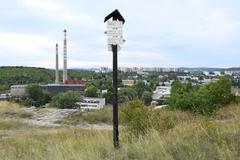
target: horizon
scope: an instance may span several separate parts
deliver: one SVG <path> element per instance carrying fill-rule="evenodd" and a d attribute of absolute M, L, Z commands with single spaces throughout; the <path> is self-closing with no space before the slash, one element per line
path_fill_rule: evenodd
<path fill-rule="evenodd" d="M 185 66 L 181 67 L 140 67 L 142 66 L 138 67 L 126 67 L 118 66 L 118 68 L 164 68 L 162 69 L 168 68 L 187 69 L 231 69 L 240 68 L 240 67 L 236 66 L 230 67 L 224 67 L 226 68 L 222 67 L 183 67 Z M 99 67 L 76 67 L 66 68 L 69 70 L 75 70 L 76 68 L 76 70 L 80 69 L 78 70 L 84 69 L 88 70 L 89 69 L 97 69 L 106 68 L 111 69 L 112 67 L 113 66 L 108 67 L 110 66 L 101 66 Z M 53 67 L 53 68 L 44 67 L 38 66 L 9 66 L 5 65 L 7 66 L 0 66 L 0 68 L 9 67 L 19 67 L 34 68 L 40 68 L 53 70 L 57 69 Z M 63 70 L 64 69 L 60 67 L 59 70 Z"/>
<path fill-rule="evenodd" d="M 112 67 L 112 54 L 107 51 L 107 39 L 104 33 L 106 30 L 106 25 L 103 21 L 106 15 L 118 8 L 126 20 L 123 30 L 123 35 L 126 40 L 119 54 L 119 66 L 124 67 L 149 67 L 172 68 L 188 67 L 189 68 L 203 68 L 201 66 L 208 68 L 231 68 L 234 66 L 239 66 L 240 52 L 240 47 L 237 42 L 240 41 L 240 12 L 239 10 L 240 2 L 232 0 L 227 1 L 221 0 L 185 0 L 181 1 L 175 0 L 167 1 L 162 1 L 154 0 L 150 3 L 144 0 L 134 1 L 119 0 L 113 1 L 104 0 L 100 2 L 83 1 L 51 0 L 34 1 L 30 0 L 12 0 L 1 5 L 0 15 L 0 19 L 2 23 L 0 27 L 0 48 L 2 55 L 0 65 L 5 66 L 25 66 L 51 68 L 55 68 L 55 44 L 59 43 L 59 64 L 61 69 L 63 58 L 63 30 L 67 28 L 68 48 L 68 68 L 92 68 L 104 66 Z"/>

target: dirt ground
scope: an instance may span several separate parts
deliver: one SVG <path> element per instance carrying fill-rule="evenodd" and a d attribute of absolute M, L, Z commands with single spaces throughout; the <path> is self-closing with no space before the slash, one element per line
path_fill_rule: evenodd
<path fill-rule="evenodd" d="M 30 108 L 25 109 L 33 114 L 33 117 L 24 121 L 26 123 L 34 125 L 50 127 L 60 127 L 64 125 L 62 124 L 56 123 L 60 120 L 78 111 L 77 109 L 60 109 L 46 108 L 42 109 Z M 112 130 L 112 126 L 111 125 L 103 124 L 85 124 L 81 125 L 78 125 L 79 128 L 85 129 L 89 129 L 102 130 L 100 129 L 108 130 Z"/>

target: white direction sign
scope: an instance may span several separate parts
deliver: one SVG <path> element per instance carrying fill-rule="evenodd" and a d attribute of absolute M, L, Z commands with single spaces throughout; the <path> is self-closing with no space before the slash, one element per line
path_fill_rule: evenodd
<path fill-rule="evenodd" d="M 108 21 L 107 24 L 107 28 L 123 28 L 123 22 L 121 21 Z"/>
<path fill-rule="evenodd" d="M 110 45 L 114 45 L 123 44 L 123 22 L 119 21 L 108 21 L 107 24 L 107 43 Z"/>
<path fill-rule="evenodd" d="M 123 42 L 123 38 L 121 38 L 115 37 L 117 38 L 113 37 L 112 38 L 108 38 L 107 41 L 108 44 L 113 44 L 114 45 L 119 44 L 123 44 L 124 40 Z"/>

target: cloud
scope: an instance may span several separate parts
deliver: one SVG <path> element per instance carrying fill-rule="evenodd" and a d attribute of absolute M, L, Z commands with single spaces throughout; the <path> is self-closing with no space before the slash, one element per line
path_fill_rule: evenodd
<path fill-rule="evenodd" d="M 186 40 L 189 39 L 193 39 L 197 41 L 201 41 L 210 42 L 214 41 L 217 42 L 225 42 L 230 40 L 235 37 L 235 33 L 239 33 L 240 21 L 235 19 L 231 18 L 229 14 L 226 10 L 219 8 L 217 9 L 212 9 L 204 19 L 199 19 L 193 20 L 193 21 L 192 25 L 190 25 L 182 24 L 177 30 L 182 37 Z"/>
<path fill-rule="evenodd" d="M 7 48 L 7 49 L 16 51 L 21 52 L 30 53 L 28 54 L 37 53 L 42 53 L 42 50 L 47 48 L 54 44 L 54 41 L 46 37 L 39 35 L 35 35 L 20 33 L 12 33 L 0 32 L 0 38 L 1 36 L 0 43 L 0 47 L 3 48 Z"/>
<path fill-rule="evenodd" d="M 89 14 L 84 12 L 76 13 L 71 12 L 71 7 L 62 4 L 58 1 L 59 2 L 52 0 L 40 0 L 42 1 L 36 0 L 22 0 L 21 3 L 24 6 L 30 9 L 33 9 L 36 14 L 36 10 L 41 14 L 38 14 L 38 16 L 42 16 L 45 18 L 50 18 L 53 20 L 55 20 L 71 22 L 79 24 L 86 24 L 90 26 L 95 26 L 96 24 L 94 20 L 95 20 L 95 18 Z"/>
<path fill-rule="evenodd" d="M 106 37 L 103 33 L 107 27 L 103 22 L 103 18 L 117 6 L 126 19 L 124 27 L 124 36 L 126 42 L 119 53 L 119 65 L 126 66 L 182 66 L 195 65 L 206 66 L 215 65 L 229 65 L 231 61 L 238 66 L 236 59 L 240 58 L 238 54 L 240 49 L 238 43 L 240 40 L 240 20 L 238 7 L 240 3 L 233 0 L 226 1 L 208 0 L 180 0 L 161 1 L 155 0 L 151 1 L 141 0 L 137 1 L 121 0 L 86 1 L 48 0 L 12 0 L 14 1 L 4 3 L 1 11 L 0 18 L 2 22 L 0 28 L 0 48 L 2 53 L 5 53 L 1 59 L 1 64 L 24 64 L 46 66 L 53 66 L 54 54 L 54 46 L 56 41 L 61 41 L 60 45 L 61 49 L 63 40 L 62 29 L 66 28 L 69 30 L 68 35 L 69 66 L 77 67 L 78 66 L 102 66 L 106 65 L 111 67 L 112 59 L 112 54 L 107 51 Z M 233 58 L 225 58 L 228 56 Z M 62 48 L 60 52 L 62 55 Z"/>
<path fill-rule="evenodd" d="M 51 0 L 40 0 L 42 1 L 34 0 L 22 0 L 22 4 L 29 7 L 35 7 L 46 11 L 57 12 L 65 8 L 63 7 L 65 6 L 61 5 L 55 3 Z"/>

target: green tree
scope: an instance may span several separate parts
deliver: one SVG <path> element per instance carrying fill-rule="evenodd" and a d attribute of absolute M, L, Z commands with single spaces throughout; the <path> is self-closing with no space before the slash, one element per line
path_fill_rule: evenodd
<path fill-rule="evenodd" d="M 137 94 L 138 98 L 141 98 L 143 93 L 143 92 L 147 90 L 147 87 L 143 81 L 137 81 L 137 83 L 133 86 Z"/>
<path fill-rule="evenodd" d="M 42 91 L 42 90 L 39 85 L 29 85 L 28 87 L 27 85 L 26 92 L 26 96 L 22 98 L 22 102 L 26 105 L 29 106 L 33 106 L 40 107 L 40 106 L 45 104 L 49 102 L 50 102 L 51 98 L 51 97 L 50 93 Z"/>
<path fill-rule="evenodd" d="M 129 87 L 125 88 L 121 88 L 119 92 L 118 93 L 118 103 L 122 103 L 133 100 L 137 98 L 137 94 L 135 90 L 133 88 Z"/>
<path fill-rule="evenodd" d="M 176 109 L 189 110 L 191 109 L 191 94 L 195 88 L 196 87 L 193 87 L 191 83 L 185 84 L 183 84 L 179 81 L 174 81 L 172 85 L 171 92 L 171 96 L 168 101 L 169 105 L 174 108 Z"/>
<path fill-rule="evenodd" d="M 53 98 L 50 104 L 53 108 L 54 107 L 62 109 L 70 109 L 77 108 L 80 106 L 76 103 L 82 101 L 82 97 L 77 93 L 73 92 L 68 92 L 66 93 L 61 93 L 54 97 Z"/>
<path fill-rule="evenodd" d="M 113 98 L 112 92 L 111 91 L 107 91 L 109 92 L 103 94 L 102 97 L 105 98 L 106 102 L 106 104 L 112 104 Z"/>
<path fill-rule="evenodd" d="M 181 83 L 177 81 L 173 83 L 171 92 L 171 96 L 169 99 L 169 103 L 170 107 L 179 109 L 184 110 L 188 110 L 197 113 L 208 115 L 212 114 L 215 110 L 222 106 L 224 106 L 230 103 L 234 100 L 234 97 L 231 92 L 231 81 L 225 78 L 222 78 L 218 81 L 205 86 L 199 87 L 192 86 L 189 82 L 189 84 L 181 84 Z"/>
<path fill-rule="evenodd" d="M 142 99 L 145 105 L 150 105 L 152 100 L 152 93 L 148 91 L 144 91 L 142 97 Z"/>
<path fill-rule="evenodd" d="M 231 81 L 225 78 L 221 78 L 220 80 L 215 83 L 213 83 L 207 86 L 207 88 L 209 91 L 209 97 L 212 101 L 212 103 L 219 105 L 225 105 L 230 103 L 233 99 L 234 98 L 231 91 Z"/>
<path fill-rule="evenodd" d="M 97 88 L 93 85 L 91 85 L 87 87 L 85 94 L 86 97 L 97 97 L 98 96 L 97 92 Z"/>

